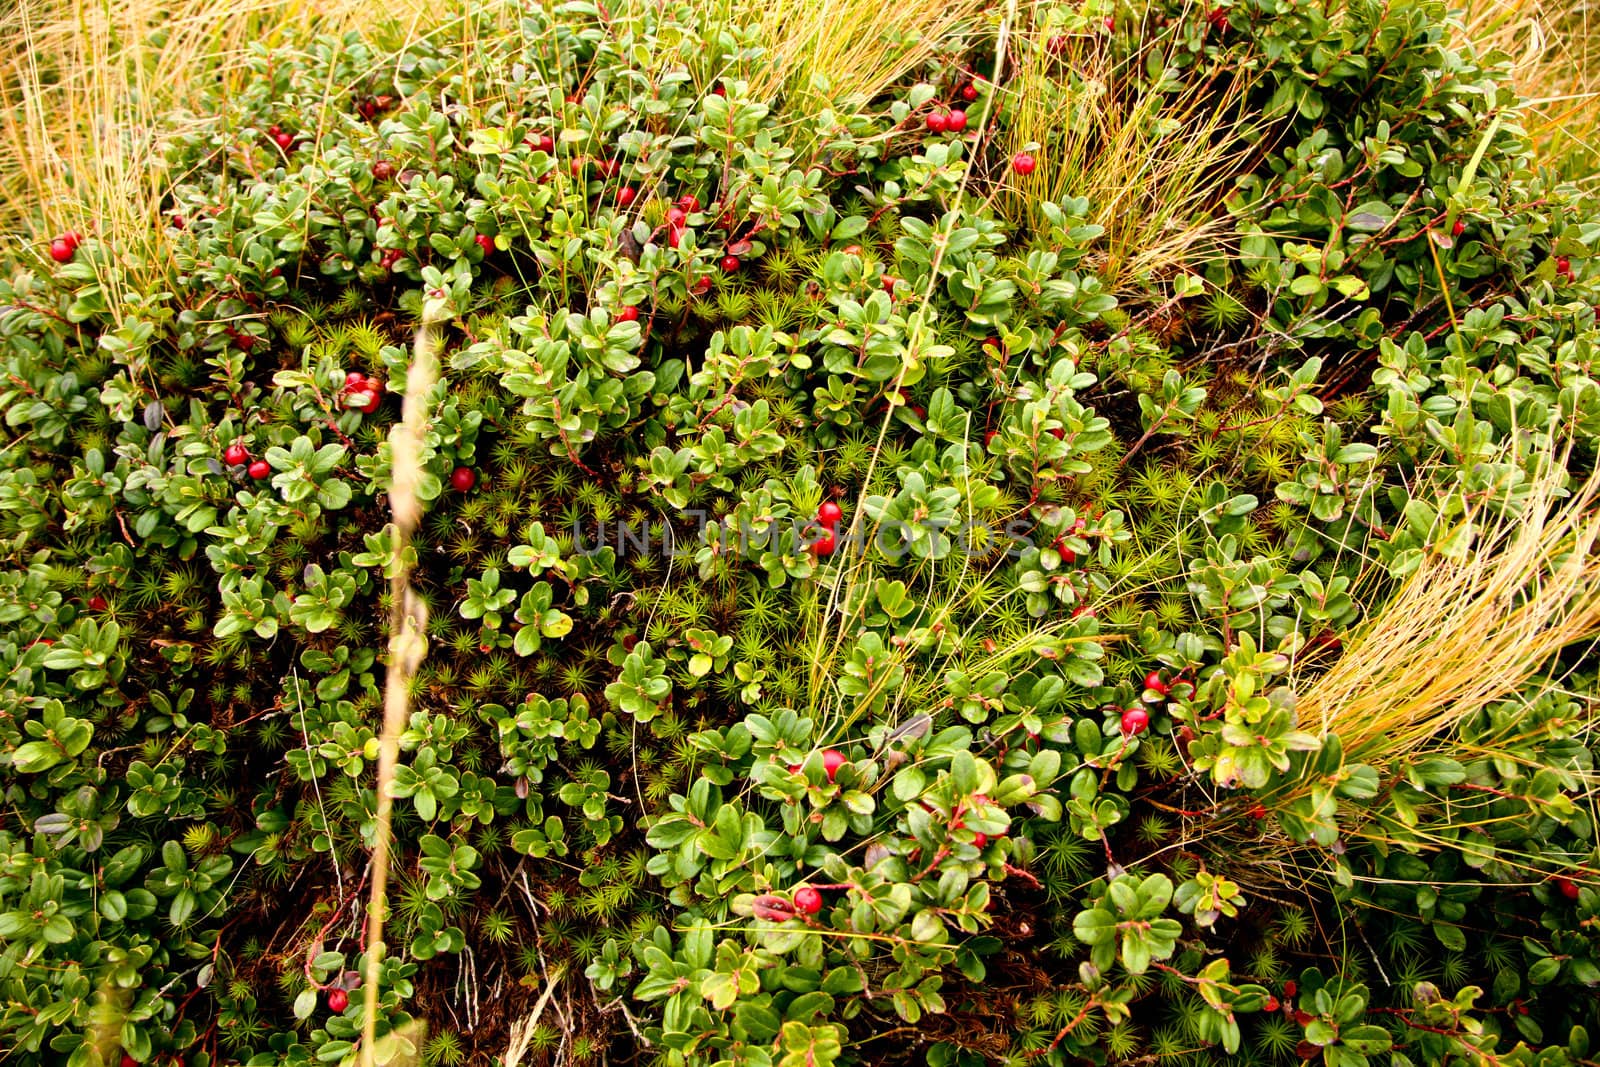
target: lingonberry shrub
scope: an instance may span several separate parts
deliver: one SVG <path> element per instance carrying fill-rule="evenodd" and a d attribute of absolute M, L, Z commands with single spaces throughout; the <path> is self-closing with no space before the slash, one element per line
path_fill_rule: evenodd
<path fill-rule="evenodd" d="M 34 241 L 0 286 L 6 448 L 0 451 L 0 769 L 7 785 L 0 828 L 0 1040 L 26 1057 L 89 1066 L 122 1049 L 137 1062 L 355 1063 L 363 1018 L 363 927 L 391 616 L 420 628 L 426 658 L 406 691 L 376 1051 L 447 1062 L 466 1019 L 476 1047 L 498 1050 L 558 985 L 569 1036 L 535 1028 L 528 1047 L 701 1064 L 1072 1062 L 1585 1063 L 1600 979 L 1591 666 L 1578 651 L 1483 697 L 1391 759 L 1300 712 L 1307 691 L 1411 574 L 1479 548 L 1483 514 L 1517 516 L 1538 479 L 1584 479 L 1600 434 L 1587 203 L 1537 167 L 1498 62 L 1453 51 L 1439 4 L 1346 10 L 1152 7 L 1163 34 L 1115 33 L 1099 4 L 1016 27 L 1007 85 L 959 40 L 868 99 L 754 94 L 750 32 L 682 7 L 616 15 L 582 4 L 521 11 L 515 35 L 484 15 L 474 34 L 322 39 L 247 54 L 248 76 L 163 130 L 167 259 L 90 236 Z M 1245 78 L 1259 97 L 1255 149 L 1203 207 L 1227 240 L 1112 292 L 1095 204 L 1063 195 L 1021 228 L 991 210 L 1020 186 L 1055 189 L 1067 143 L 1016 144 L 1000 103 L 1065 85 L 1079 37 L 1124 60 L 1138 94 Z M 388 519 L 400 402 L 425 410 L 418 536 L 401 554 Z M 413 382 L 409 354 L 425 322 L 445 372 L 430 388 Z M 1420 660 L 1395 700 L 1436 682 Z M 322 95 L 328 85 L 360 87 L 348 107 Z M 1593 547 L 1574 532 L 1561 561 Z"/>

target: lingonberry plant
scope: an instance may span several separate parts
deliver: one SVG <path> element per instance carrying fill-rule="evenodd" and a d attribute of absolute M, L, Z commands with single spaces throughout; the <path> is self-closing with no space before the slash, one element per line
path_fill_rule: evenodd
<path fill-rule="evenodd" d="M 1459 47 L 1442 5 L 1110 5 L 1029 7 L 997 33 L 944 23 L 866 94 L 794 73 L 754 28 L 711 4 L 448 9 L 444 32 L 319 35 L 248 48 L 244 72 L 156 131 L 164 193 L 148 219 L 162 244 L 125 246 L 87 217 L 40 227 L 0 282 L 6 448 L 0 450 L 0 1041 L 25 1062 L 96 1064 L 659 1063 L 680 1065 L 1285 1063 L 1591 1064 L 1600 956 L 1592 640 L 1600 630 L 1595 461 L 1600 429 L 1592 202 L 1539 164 L 1500 56 Z M 1185 241 L 1116 273 L 1103 207 L 1075 194 L 1070 103 L 1093 80 L 1160 140 L 1183 130 L 1168 96 L 1248 102 L 1236 172 L 1206 176 Z M 365 924 L 383 813 L 394 803 L 380 943 Z M 1042 100 L 1064 108 L 1045 140 L 1015 116 Z M 391 519 L 398 498 L 421 505 L 415 534 Z"/>

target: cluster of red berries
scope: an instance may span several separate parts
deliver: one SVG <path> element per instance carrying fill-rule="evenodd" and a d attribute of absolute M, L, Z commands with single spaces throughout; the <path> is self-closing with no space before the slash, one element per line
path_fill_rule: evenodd
<path fill-rule="evenodd" d="M 1558 255 L 1555 259 L 1555 263 L 1556 273 L 1564 278 L 1569 283 L 1575 280 L 1575 273 L 1571 265 L 1570 258 L 1565 255 Z"/>
<path fill-rule="evenodd" d="M 390 110 L 398 101 L 394 96 L 386 95 L 368 96 L 357 99 L 356 108 L 361 117 L 369 121 L 375 118 L 381 113 Z"/>
<path fill-rule="evenodd" d="M 340 401 L 343 407 L 371 413 L 378 409 L 384 389 L 384 383 L 356 371 L 349 371 L 345 377 L 345 382 L 340 394 Z"/>
<path fill-rule="evenodd" d="M 231 467 L 246 465 L 246 473 L 253 479 L 258 481 L 267 478 L 271 473 L 271 466 L 264 460 L 253 460 L 247 448 L 241 443 L 236 441 L 225 448 L 223 454 L 224 462 Z"/>
<path fill-rule="evenodd" d="M 74 231 L 68 231 L 51 241 L 49 248 L 49 255 L 55 262 L 65 264 L 74 259 L 77 250 L 83 238 L 81 233 Z"/>
<path fill-rule="evenodd" d="M 981 850 L 986 847 L 990 837 L 985 833 L 980 831 L 974 831 L 974 846 Z M 964 819 L 957 817 L 951 822 L 951 830 L 965 829 L 965 824 Z"/>
<path fill-rule="evenodd" d="M 964 131 L 967 125 L 967 114 L 963 109 L 933 110 L 926 116 L 925 125 L 930 132 L 937 133 L 949 132 L 958 133 Z"/>
<path fill-rule="evenodd" d="M 284 130 L 279 126 L 274 124 L 269 126 L 266 132 L 269 138 L 282 150 L 286 153 L 292 152 L 296 144 L 295 136 L 289 132 Z"/>
<path fill-rule="evenodd" d="M 1212 28 L 1224 33 L 1228 27 L 1228 12 L 1226 7 L 1218 5 L 1212 8 L 1207 15 L 1207 20 Z"/>
<path fill-rule="evenodd" d="M 836 529 L 843 516 L 842 509 L 834 501 L 825 501 L 819 506 L 815 520 L 822 529 L 822 533 L 810 546 L 817 556 L 832 555 L 836 549 Z"/>
<path fill-rule="evenodd" d="M 1077 561 L 1076 552 L 1066 545 L 1067 534 L 1063 534 L 1055 540 L 1052 546 L 1064 563 L 1071 564 Z M 1080 517 L 1076 519 L 1070 531 L 1073 536 L 1083 533 L 1086 528 L 1086 520 Z"/>

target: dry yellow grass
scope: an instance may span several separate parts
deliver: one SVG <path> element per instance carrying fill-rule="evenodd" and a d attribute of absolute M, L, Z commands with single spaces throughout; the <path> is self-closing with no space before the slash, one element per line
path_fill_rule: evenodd
<path fill-rule="evenodd" d="M 1587 5 L 1568 0 L 1549 4 L 1540 0 L 1468 0 L 1463 17 L 1465 36 L 1480 48 L 1495 48 L 1511 58 L 1512 83 L 1525 101 L 1523 108 L 1529 130 L 1543 158 L 1576 182 L 1591 184 L 1600 160 L 1600 110 L 1595 106 L 1600 97 L 1600 28 Z"/>
<path fill-rule="evenodd" d="M 782 91 L 818 105 L 871 98 L 939 54 L 957 52 L 969 34 L 991 35 L 993 31 L 984 15 L 1006 6 L 989 0 L 907 0 L 890 4 L 875 0 L 776 0 L 760 5 L 711 0 L 704 5 L 711 20 L 729 23 L 749 22 L 764 51 L 738 69 L 758 98 L 769 98 Z"/>
<path fill-rule="evenodd" d="M 1338 734 L 1350 759 L 1394 765 L 1433 740 L 1452 737 L 1460 720 L 1497 701 L 1526 695 L 1527 686 L 1565 649 L 1600 638 L 1600 505 L 1600 474 L 1592 475 L 1567 496 L 1553 473 L 1533 481 L 1522 513 L 1513 518 L 1491 517 L 1474 508 L 1465 520 L 1479 526 L 1478 546 L 1462 559 L 1432 554 L 1346 643 L 1343 656 L 1305 690 L 1298 705 L 1303 729 Z"/>
<path fill-rule="evenodd" d="M 1195 80 L 1169 91 L 1152 91 L 1147 84 L 1147 62 L 1163 62 L 1176 34 L 1147 26 L 1141 30 L 1149 37 L 1139 54 L 1122 56 L 1097 18 L 1084 27 L 1033 24 L 1020 34 L 1013 50 L 1016 75 L 1000 92 L 1008 123 L 1005 156 L 1027 149 L 1038 161 L 1037 171 L 1026 177 L 1008 172 L 1000 207 L 1020 225 L 1040 223 L 1039 202 L 1088 197 L 1091 221 L 1106 228 L 1095 267 L 1114 289 L 1126 289 L 1151 276 L 1167 276 L 1222 253 L 1227 219 L 1219 204 L 1255 152 L 1243 137 L 1252 117 L 1244 106 L 1249 83 L 1235 75 Z"/>
<path fill-rule="evenodd" d="M 253 44 L 288 40 L 313 27 L 334 32 L 387 19 L 415 19 L 423 6 L 416 0 L 378 6 L 347 0 L 312 4 L 297 0 L 188 0 L 177 3 L 131 0 L 92 4 L 69 0 L 20 0 L 0 16 L 0 37 L 11 45 L 0 58 L 0 232 L 35 235 L 77 228 L 105 241 L 123 262 L 168 263 L 165 230 L 158 222 L 158 208 L 173 179 L 160 165 L 157 134 L 199 94 L 240 73 L 244 52 Z M 26 261 L 30 251 L 0 248 L 0 255 Z"/>

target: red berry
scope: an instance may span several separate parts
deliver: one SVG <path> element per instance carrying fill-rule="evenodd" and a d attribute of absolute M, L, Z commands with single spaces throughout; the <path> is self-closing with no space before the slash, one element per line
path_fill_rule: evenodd
<path fill-rule="evenodd" d="M 1288 980 L 1283 983 L 1282 991 L 1285 997 L 1293 997 L 1297 995 L 1297 982 L 1293 980 Z"/>
<path fill-rule="evenodd" d="M 982 832 L 974 832 L 974 844 L 977 848 L 981 849 L 985 848 L 988 842 L 988 835 Z"/>
<path fill-rule="evenodd" d="M 1297 1009 L 1294 1013 L 1294 1018 L 1297 1024 L 1303 1027 L 1308 1025 L 1315 1020 L 1315 1016 L 1307 1012 Z"/>
<path fill-rule="evenodd" d="M 990 446 L 994 440 L 998 435 L 998 431 L 991 430 L 991 431 L 986 432 L 984 439 L 984 445 L 986 449 Z"/>
<path fill-rule="evenodd" d="M 496 249 L 494 238 L 490 236 L 482 234 L 475 235 L 476 242 L 482 250 L 485 256 L 493 255 Z"/>
<path fill-rule="evenodd" d="M 741 262 L 738 257 L 730 255 L 726 255 L 721 258 L 719 263 L 721 270 L 725 273 L 736 273 L 740 268 Z"/>
<path fill-rule="evenodd" d="M 1466 226 L 1464 220 L 1457 218 L 1452 227 L 1452 237 L 1460 237 L 1464 233 Z"/>
<path fill-rule="evenodd" d="M 620 162 L 614 158 L 609 158 L 597 162 L 597 169 L 607 178 L 614 178 L 620 171 Z"/>
<path fill-rule="evenodd" d="M 120 1062 L 120 1067 L 138 1067 L 138 1061 L 133 1058 L 130 1053 L 124 1052 L 121 1057 Z"/>
<path fill-rule="evenodd" d="M 87 604 L 90 610 L 97 611 L 103 611 L 107 610 L 108 604 L 104 597 L 95 594 L 88 599 Z"/>
<path fill-rule="evenodd" d="M 71 261 L 75 255 L 75 247 L 71 242 L 64 238 L 59 237 L 51 241 L 49 248 L 49 255 L 54 261 L 64 264 Z"/>
<path fill-rule="evenodd" d="M 1065 52 L 1069 42 L 1067 37 L 1063 35 L 1054 35 L 1047 41 L 1046 48 L 1049 54 L 1059 56 Z"/>
<path fill-rule="evenodd" d="M 252 479 L 259 480 L 267 478 L 271 472 L 271 467 L 265 460 L 257 460 L 248 465 L 247 472 Z"/>
<path fill-rule="evenodd" d="M 327 1001 L 330 1012 L 341 1013 L 345 1011 L 349 1003 L 349 995 L 345 990 L 336 988 L 328 992 Z"/>
<path fill-rule="evenodd" d="M 629 206 L 635 201 L 637 194 L 635 190 L 630 186 L 622 186 L 617 193 L 617 202 L 620 206 L 625 208 Z"/>
<path fill-rule="evenodd" d="M 226 463 L 231 466 L 236 466 L 248 462 L 249 458 L 248 450 L 241 443 L 233 443 L 226 447 L 223 455 Z"/>
<path fill-rule="evenodd" d="M 471 468 L 464 466 L 458 466 L 453 471 L 450 477 L 450 482 L 453 488 L 462 492 L 470 491 L 475 485 L 477 480 L 476 472 Z"/>
<path fill-rule="evenodd" d="M 282 132 L 281 126 L 274 124 L 267 127 L 267 134 L 272 137 L 275 137 Z"/>
<path fill-rule="evenodd" d="M 639 317 L 639 310 L 637 306 L 630 305 L 622 308 L 617 315 L 617 320 L 623 322 L 636 321 Z"/>
<path fill-rule="evenodd" d="M 1071 564 L 1076 562 L 1076 552 L 1066 545 L 1065 534 L 1055 540 L 1052 546 L 1065 563 Z"/>
<path fill-rule="evenodd" d="M 370 398 L 359 408 L 364 412 L 369 414 L 376 411 L 381 403 L 382 383 L 368 382 L 371 388 Z"/>
<path fill-rule="evenodd" d="M 1556 887 L 1563 896 L 1570 900 L 1577 900 L 1581 891 L 1579 887 L 1569 879 L 1562 876 L 1558 876 L 1553 880 Z"/>
<path fill-rule="evenodd" d="M 361 386 L 367 379 L 363 372 L 356 371 L 348 371 L 345 376 L 345 384 L 346 388 L 351 388 Z"/>
<path fill-rule="evenodd" d="M 360 389 L 350 393 L 346 399 L 345 404 L 346 408 L 370 411 L 376 407 L 377 398 L 375 393 L 365 389 Z"/>
<path fill-rule="evenodd" d="M 831 529 L 837 526 L 842 518 L 842 510 L 837 503 L 830 501 L 825 501 L 820 506 L 817 513 L 817 519 L 822 525 Z"/>
<path fill-rule="evenodd" d="M 961 93 L 962 99 L 968 102 L 976 101 L 979 94 L 975 85 L 969 82 L 961 88 Z"/>
<path fill-rule="evenodd" d="M 668 242 L 671 248 L 675 248 L 679 247 L 684 227 L 681 223 L 674 223 L 669 220 L 667 230 Z"/>
<path fill-rule="evenodd" d="M 795 890 L 792 897 L 794 908 L 798 914 L 807 915 L 815 914 L 821 909 L 823 901 L 820 892 L 814 888 L 807 886 Z"/>
<path fill-rule="evenodd" d="M 818 557 L 832 555 L 836 549 L 836 541 L 834 531 L 826 530 L 812 542 L 811 549 Z"/>
<path fill-rule="evenodd" d="M 967 124 L 967 115 L 964 110 L 954 109 L 947 114 L 946 124 L 949 131 L 958 133 L 964 130 Z"/>
<path fill-rule="evenodd" d="M 292 149 L 294 143 L 294 139 L 293 135 L 285 131 L 281 131 L 273 136 L 273 138 L 276 144 L 286 152 Z"/>
<path fill-rule="evenodd" d="M 721 85 L 717 85 L 712 91 L 714 95 L 721 97 L 726 97 L 726 91 L 725 87 Z"/>
<path fill-rule="evenodd" d="M 685 224 L 687 216 L 686 212 L 680 207 L 675 205 L 668 208 L 665 218 L 669 227 L 675 226 L 681 227 Z"/>
<path fill-rule="evenodd" d="M 1163 680 L 1159 671 L 1153 670 L 1146 675 L 1143 681 L 1144 689 L 1155 692 L 1164 696 L 1170 692 L 1170 687 Z"/>
<path fill-rule="evenodd" d="M 1064 440 L 1065 432 L 1063 427 L 1053 427 L 1048 432 L 1058 440 Z"/>
<path fill-rule="evenodd" d="M 926 117 L 925 121 L 927 129 L 931 132 L 938 133 L 946 132 L 948 122 L 948 117 L 945 113 L 939 112 L 930 112 Z"/>
<path fill-rule="evenodd" d="M 830 782 L 834 781 L 838 770 L 847 762 L 846 757 L 836 749 L 828 748 L 822 754 L 822 761 L 825 772 Z"/>
<path fill-rule="evenodd" d="M 1145 731 L 1149 723 L 1149 715 L 1144 709 L 1134 707 L 1126 709 L 1122 714 L 1120 726 L 1122 734 L 1129 737 L 1135 736 Z"/>
<path fill-rule="evenodd" d="M 1258 821 L 1265 819 L 1268 814 L 1263 804 L 1258 801 L 1249 808 L 1247 812 L 1252 818 Z"/>
<path fill-rule="evenodd" d="M 697 280 L 691 291 L 695 296 L 702 296 L 709 292 L 712 286 L 712 282 L 710 276 L 703 276 Z"/>
<path fill-rule="evenodd" d="M 374 179 L 380 181 L 387 181 L 393 178 L 396 172 L 393 164 L 385 160 L 379 160 L 372 165 L 371 170 L 371 174 Z"/>
<path fill-rule="evenodd" d="M 677 206 L 687 213 L 692 214 L 701 211 L 701 203 L 696 195 L 692 194 L 686 194 L 678 199 Z"/>
<path fill-rule="evenodd" d="M 1115 21 L 1114 17 L 1108 16 L 1104 20 L 1104 25 L 1107 32 L 1111 33 L 1115 31 Z"/>
<path fill-rule="evenodd" d="M 1013 156 L 1011 163 L 1013 170 L 1020 175 L 1026 176 L 1032 173 L 1036 167 L 1036 159 L 1030 153 L 1020 152 Z"/>
<path fill-rule="evenodd" d="M 1216 6 L 1211 9 L 1207 16 L 1207 20 L 1213 28 L 1220 30 L 1225 30 L 1228 25 L 1228 16 L 1227 9 L 1222 6 Z"/>
<path fill-rule="evenodd" d="M 1280 1008 L 1280 1003 L 1277 997 L 1269 995 L 1266 999 L 1263 1006 L 1265 1011 L 1270 1012 L 1277 1012 Z"/>
<path fill-rule="evenodd" d="M 1566 275 L 1571 276 L 1572 272 L 1569 257 L 1563 255 L 1557 257 L 1555 263 L 1557 272 Z"/>

